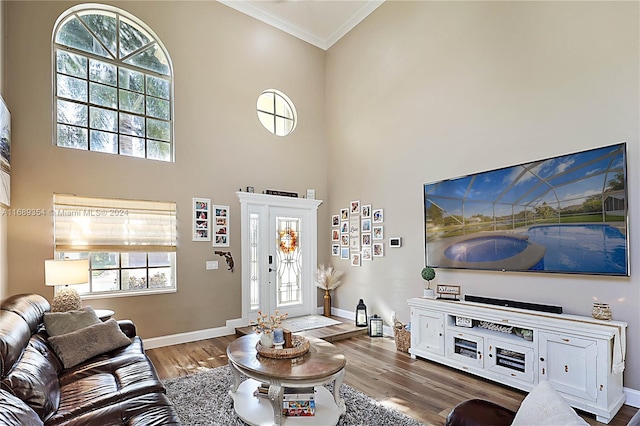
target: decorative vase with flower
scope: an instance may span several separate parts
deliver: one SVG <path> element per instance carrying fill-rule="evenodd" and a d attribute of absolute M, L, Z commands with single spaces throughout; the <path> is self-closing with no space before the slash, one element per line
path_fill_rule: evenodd
<path fill-rule="evenodd" d="M 317 270 L 316 279 L 316 286 L 325 291 L 324 298 L 324 316 L 329 317 L 331 316 L 331 296 L 330 291 L 335 289 L 342 283 L 341 279 L 345 272 L 335 270 L 332 266 L 326 267 L 321 265 Z"/>
<path fill-rule="evenodd" d="M 260 338 L 260 343 L 263 347 L 267 348 L 271 348 L 273 345 L 272 335 L 270 331 L 265 331 L 261 333 Z"/>
<path fill-rule="evenodd" d="M 260 343 L 263 347 L 270 348 L 274 346 L 274 343 L 281 343 L 279 342 L 274 342 L 275 331 L 278 330 L 281 337 L 282 333 L 282 321 L 288 317 L 288 313 L 280 314 L 278 310 L 276 310 L 273 315 L 264 314 L 260 311 L 258 311 L 258 316 L 255 323 L 253 323 L 253 330 L 258 334 L 260 334 Z"/>
<path fill-rule="evenodd" d="M 421 274 L 422 278 L 428 283 L 426 288 L 423 291 L 423 296 L 429 298 L 434 298 L 435 294 L 434 290 L 430 288 L 430 281 L 434 279 L 436 275 L 435 270 L 431 267 L 427 267 L 422 268 Z"/>

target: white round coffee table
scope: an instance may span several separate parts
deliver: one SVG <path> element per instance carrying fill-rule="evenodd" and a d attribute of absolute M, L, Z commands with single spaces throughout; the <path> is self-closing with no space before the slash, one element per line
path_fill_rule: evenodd
<path fill-rule="evenodd" d="M 234 383 L 231 388 L 230 392 L 237 415 L 248 424 L 264 426 L 271 425 L 302 425 L 325 426 L 337 424 L 339 418 L 346 410 L 344 400 L 340 397 L 339 390 L 345 375 L 346 357 L 332 344 L 317 338 L 308 338 L 311 344 L 310 350 L 302 356 L 291 359 L 283 359 L 269 358 L 258 355 L 255 346 L 259 339 L 258 335 L 252 334 L 238 338 L 228 346 L 227 353 L 229 364 L 234 375 Z M 282 407 L 284 388 L 299 388 L 315 386 L 315 415 L 306 417 L 288 417 L 282 415 Z M 254 392 L 262 382 L 269 385 L 268 398 L 259 398 L 254 396 Z M 333 383 L 333 394 L 322 385 Z M 244 376 L 249 379 L 243 381 Z"/>

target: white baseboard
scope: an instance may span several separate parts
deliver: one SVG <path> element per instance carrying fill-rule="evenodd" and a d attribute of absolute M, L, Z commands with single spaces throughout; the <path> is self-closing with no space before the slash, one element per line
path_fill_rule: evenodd
<path fill-rule="evenodd" d="M 626 398 L 625 403 L 625 404 L 636 408 L 640 408 L 640 390 L 633 389 L 624 387 L 623 390 Z"/>
<path fill-rule="evenodd" d="M 220 327 L 170 335 L 144 339 L 143 342 L 145 349 L 150 349 L 180 344 L 229 335 L 235 334 L 235 328 L 244 326 L 242 319 L 234 319 L 232 320 L 227 320 L 225 327 Z"/>

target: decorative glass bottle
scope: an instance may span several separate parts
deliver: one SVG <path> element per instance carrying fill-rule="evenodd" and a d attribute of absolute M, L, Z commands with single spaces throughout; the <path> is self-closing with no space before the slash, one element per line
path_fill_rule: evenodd
<path fill-rule="evenodd" d="M 595 319 L 604 320 L 610 320 L 612 316 L 609 304 L 603 303 L 593 303 L 592 315 Z"/>

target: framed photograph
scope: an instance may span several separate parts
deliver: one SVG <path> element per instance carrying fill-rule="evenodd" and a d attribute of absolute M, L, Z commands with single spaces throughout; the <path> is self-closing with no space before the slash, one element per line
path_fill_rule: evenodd
<path fill-rule="evenodd" d="M 332 232 L 332 240 L 333 242 L 338 241 L 340 241 L 340 233 L 338 229 L 334 229 L 330 232 Z"/>
<path fill-rule="evenodd" d="M 340 217 L 342 221 L 348 220 L 349 218 L 349 209 L 344 208 L 346 209 L 340 209 Z"/>
<path fill-rule="evenodd" d="M 361 216 L 364 218 L 370 218 L 371 216 L 371 205 L 363 205 L 361 208 Z"/>
<path fill-rule="evenodd" d="M 350 258 L 350 249 L 347 247 L 341 247 L 340 252 L 340 258 L 343 260 L 349 260 Z"/>
<path fill-rule="evenodd" d="M 341 229 L 341 233 L 348 233 L 349 231 L 349 222 L 347 221 L 342 221 L 340 231 Z"/>
<path fill-rule="evenodd" d="M 384 220 L 383 209 L 374 209 L 373 212 L 372 217 L 373 223 L 382 223 Z"/>
<path fill-rule="evenodd" d="M 529 161 L 524 163 L 425 184 L 423 190 L 425 253 L 426 264 L 436 268 L 506 271 L 511 272 L 580 274 L 606 276 L 630 276 L 629 253 L 627 148 L 625 142 L 577 152 Z"/>
<path fill-rule="evenodd" d="M 10 189 L 11 159 L 11 138 L 10 113 L 4 100 L 0 96 L 0 203 L 8 207 L 10 206 Z"/>
<path fill-rule="evenodd" d="M 358 250 L 360 246 L 360 221 L 358 216 L 351 216 L 349 223 L 349 235 L 350 243 L 349 245 L 352 250 Z"/>
<path fill-rule="evenodd" d="M 364 247 L 362 248 L 361 257 L 362 261 L 372 261 L 372 248 L 370 247 Z"/>
<path fill-rule="evenodd" d="M 213 214 L 212 212 L 214 223 L 212 228 L 213 230 L 213 247 L 229 247 L 230 243 L 229 236 L 229 206 L 217 205 L 213 205 Z"/>
<path fill-rule="evenodd" d="M 372 247 L 373 249 L 373 257 L 383 257 L 384 255 L 384 244 L 382 243 L 373 243 Z"/>
<path fill-rule="evenodd" d="M 360 248 L 360 239 L 359 237 L 355 238 L 351 237 L 349 247 L 353 250 L 359 250 Z"/>
<path fill-rule="evenodd" d="M 211 226 L 210 207 L 211 203 L 210 199 L 200 198 L 193 198 L 193 230 L 192 241 L 211 241 Z"/>
<path fill-rule="evenodd" d="M 331 249 L 332 247 L 331 252 L 332 256 L 340 256 L 340 245 L 338 244 L 332 244 Z"/>
<path fill-rule="evenodd" d="M 361 231 L 364 232 L 371 232 L 371 219 L 367 218 L 368 219 L 362 219 L 361 224 Z"/>
<path fill-rule="evenodd" d="M 377 226 L 373 226 L 372 231 L 372 239 L 375 240 L 383 240 L 384 238 L 384 228 L 381 224 Z"/>
<path fill-rule="evenodd" d="M 338 215 L 332 215 L 332 227 L 336 227 L 340 226 L 340 216 Z"/>
<path fill-rule="evenodd" d="M 360 213 L 360 201 L 351 201 L 350 206 L 350 215 L 359 215 Z"/>
<path fill-rule="evenodd" d="M 358 252 L 354 252 L 356 253 L 351 253 L 351 263 L 350 261 L 351 266 L 357 266 L 357 267 L 361 266 L 361 254 Z"/>
<path fill-rule="evenodd" d="M 371 236 L 372 238 L 372 234 L 370 233 L 364 233 L 361 235 L 362 245 L 364 247 L 371 247 L 372 243 Z"/>
<path fill-rule="evenodd" d="M 341 234 L 341 246 L 346 247 L 344 246 L 348 247 L 349 245 L 349 234 Z"/>

